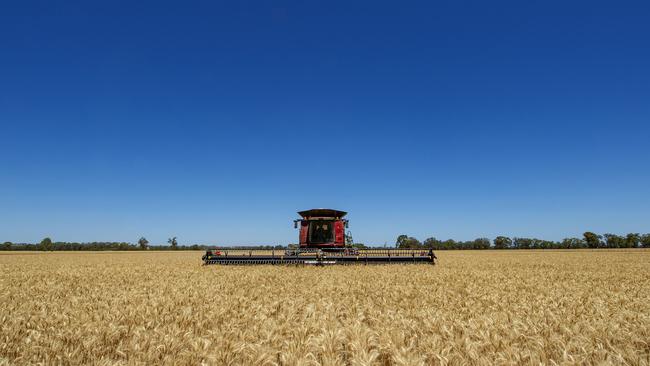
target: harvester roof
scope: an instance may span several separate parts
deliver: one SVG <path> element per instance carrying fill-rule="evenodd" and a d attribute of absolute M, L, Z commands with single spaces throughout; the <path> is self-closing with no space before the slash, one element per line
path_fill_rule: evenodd
<path fill-rule="evenodd" d="M 299 215 L 306 219 L 313 217 L 324 217 L 341 218 L 345 216 L 347 212 L 338 210 L 321 208 L 313 209 L 298 212 Z"/>

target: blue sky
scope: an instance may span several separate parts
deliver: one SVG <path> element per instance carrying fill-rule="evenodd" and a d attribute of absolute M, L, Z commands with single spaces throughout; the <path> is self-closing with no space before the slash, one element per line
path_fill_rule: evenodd
<path fill-rule="evenodd" d="M 0 157 L 0 241 L 35 242 L 46 236 L 63 241 L 136 241 L 142 234 L 155 244 L 177 235 L 181 244 L 284 244 L 297 241 L 291 222 L 297 210 L 327 206 L 348 211 L 355 241 L 374 244 L 393 243 L 398 234 L 465 240 L 499 234 L 560 239 L 590 230 L 602 233 L 650 232 L 650 46 L 650 6 L 642 2 L 556 1 L 355 2 L 310 1 L 210 2 L 24 2 L 0 4 L 0 133 L 3 148 Z"/>

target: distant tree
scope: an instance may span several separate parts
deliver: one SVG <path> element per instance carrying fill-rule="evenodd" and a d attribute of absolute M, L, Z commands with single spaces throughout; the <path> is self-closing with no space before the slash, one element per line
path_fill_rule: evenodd
<path fill-rule="evenodd" d="M 177 239 L 176 237 L 172 237 L 174 238 L 169 238 L 167 242 L 170 244 L 172 250 L 176 250 L 178 246 Z"/>
<path fill-rule="evenodd" d="M 148 247 L 149 242 L 148 241 L 145 237 L 141 237 L 138 241 L 138 243 L 141 249 L 146 250 Z"/>
<path fill-rule="evenodd" d="M 534 240 L 529 238 L 521 238 L 515 237 L 513 240 L 513 247 L 517 249 L 529 249 L 534 246 L 533 245 Z"/>
<path fill-rule="evenodd" d="M 452 244 L 454 249 L 462 250 L 471 249 L 471 242 L 460 241 L 456 241 L 454 239 Z"/>
<path fill-rule="evenodd" d="M 361 243 L 354 243 L 351 245 L 353 248 L 362 249 L 366 249 L 368 248 L 365 244 Z"/>
<path fill-rule="evenodd" d="M 491 245 L 490 240 L 487 238 L 476 238 L 472 243 L 472 249 L 489 249 Z"/>
<path fill-rule="evenodd" d="M 441 242 L 441 249 L 445 249 L 449 250 L 458 249 L 458 246 L 455 240 L 451 239 L 447 239 L 447 240 Z"/>
<path fill-rule="evenodd" d="M 425 239 L 423 243 L 423 246 L 427 248 L 436 249 L 441 249 L 441 241 L 437 239 L 434 237 L 430 237 L 426 239 Z"/>
<path fill-rule="evenodd" d="M 562 248 L 569 249 L 573 249 L 584 248 L 585 244 L 584 240 L 577 238 L 566 238 L 562 240 L 561 244 L 560 244 Z"/>
<path fill-rule="evenodd" d="M 408 237 L 400 241 L 398 248 L 417 248 L 421 247 L 421 243 L 415 238 L 411 237 Z M 398 240 L 399 242 L 399 237 Z"/>
<path fill-rule="evenodd" d="M 641 238 L 640 234 L 636 233 L 628 233 L 624 240 L 626 249 L 627 248 L 634 248 L 638 247 L 640 242 Z"/>
<path fill-rule="evenodd" d="M 571 247 L 571 242 L 572 238 L 564 238 L 560 243 L 560 247 L 564 249 L 570 249 Z"/>
<path fill-rule="evenodd" d="M 641 236 L 640 241 L 642 247 L 646 248 L 650 248 L 650 232 L 649 234 L 645 234 Z"/>
<path fill-rule="evenodd" d="M 624 247 L 625 243 L 625 239 L 622 237 L 618 235 L 608 233 L 603 235 L 607 248 L 620 248 Z"/>
<path fill-rule="evenodd" d="M 40 250 L 46 251 L 51 250 L 52 250 L 52 241 L 49 237 L 45 237 L 40 243 Z"/>
<path fill-rule="evenodd" d="M 531 241 L 530 244 L 531 248 L 536 249 L 548 249 L 544 240 L 534 238 L 529 240 Z"/>
<path fill-rule="evenodd" d="M 6 250 L 11 250 L 12 244 L 10 241 L 7 241 L 3 243 L 3 249 Z"/>
<path fill-rule="evenodd" d="M 402 247 L 402 243 L 409 238 L 408 237 L 408 236 L 403 234 L 401 235 L 399 235 L 396 240 L 395 247 L 398 248 Z"/>
<path fill-rule="evenodd" d="M 422 246 L 421 242 L 417 239 L 413 237 L 409 237 L 407 241 L 404 243 L 406 244 L 408 248 L 421 248 Z"/>
<path fill-rule="evenodd" d="M 494 239 L 494 245 L 495 249 L 505 249 L 509 248 L 512 244 L 512 240 L 508 237 L 503 236 L 499 236 Z"/>
<path fill-rule="evenodd" d="M 603 237 L 592 232 L 586 232 L 582 235 L 584 236 L 584 240 L 586 244 L 589 248 L 598 248 L 602 246 L 601 240 L 602 238 Z"/>

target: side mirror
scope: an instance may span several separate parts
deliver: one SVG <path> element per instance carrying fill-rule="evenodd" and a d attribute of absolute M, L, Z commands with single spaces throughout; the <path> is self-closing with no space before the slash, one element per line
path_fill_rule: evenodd
<path fill-rule="evenodd" d="M 294 229 L 298 228 L 297 227 L 298 220 L 294 220 L 293 223 L 294 221 Z"/>
<path fill-rule="evenodd" d="M 347 220 L 344 221 L 345 228 L 348 228 L 349 226 L 349 221 Z"/>

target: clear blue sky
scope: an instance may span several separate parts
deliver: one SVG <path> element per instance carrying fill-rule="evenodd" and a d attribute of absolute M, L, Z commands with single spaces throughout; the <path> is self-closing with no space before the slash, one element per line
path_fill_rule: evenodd
<path fill-rule="evenodd" d="M 650 7 L 647 2 L 555 1 L 338 2 L 326 1 L 195 2 L 127 1 L 78 2 L 17 1 L 0 4 L 0 241 L 35 242 L 46 236 L 62 241 L 136 241 L 142 234 L 155 244 L 177 235 L 180 243 L 255 244 L 296 242 L 297 234 L 291 224 L 298 210 L 324 206 L 348 211 L 355 241 L 374 244 L 393 243 L 398 234 L 464 240 L 501 234 L 559 239 L 591 230 L 601 233 L 650 232 Z"/>

